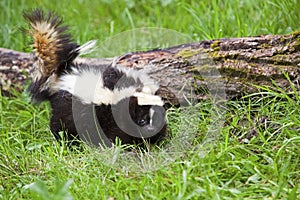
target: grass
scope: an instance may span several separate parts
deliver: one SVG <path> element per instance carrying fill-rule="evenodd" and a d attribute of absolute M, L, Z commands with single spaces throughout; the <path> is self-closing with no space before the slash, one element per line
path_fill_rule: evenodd
<path fill-rule="evenodd" d="M 192 140 L 167 141 L 161 148 L 151 149 L 151 153 L 125 153 L 122 146 L 101 150 L 84 145 L 81 150 L 70 150 L 55 141 L 48 127 L 50 109 L 48 104 L 32 105 L 26 93 L 18 94 L 16 98 L 0 97 L 0 199 L 174 199 L 300 199 L 300 163 L 299 159 L 300 149 L 300 98 L 296 90 L 289 95 L 279 88 L 272 90 L 260 86 L 261 92 L 244 98 L 238 101 L 227 101 L 220 120 L 214 111 L 212 102 L 208 101 L 191 107 L 170 110 L 168 114 L 169 126 L 174 138 L 191 134 L 196 135 L 196 139 L 188 137 Z M 95 38 L 104 43 L 107 39 L 120 33 L 134 28 L 151 27 L 168 28 L 185 34 L 193 41 L 226 37 L 236 37 L 266 34 L 283 34 L 298 30 L 300 26 L 300 5 L 297 0 L 284 2 L 279 0 L 267 1 L 188 1 L 179 0 L 157 1 L 136 1 L 132 0 L 114 1 L 13 1 L 5 0 L 0 2 L 1 9 L 0 18 L 0 43 L 2 47 L 28 52 L 29 39 L 20 31 L 20 27 L 27 25 L 22 18 L 22 11 L 36 7 L 41 7 L 47 10 L 53 10 L 61 15 L 70 26 L 74 39 L 81 44 Z M 221 134 L 216 137 L 210 145 L 203 145 L 215 119 L 223 123 L 221 127 Z"/>

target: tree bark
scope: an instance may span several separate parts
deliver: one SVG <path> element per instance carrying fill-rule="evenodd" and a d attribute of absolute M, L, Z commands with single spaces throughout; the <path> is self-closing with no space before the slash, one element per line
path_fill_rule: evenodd
<path fill-rule="evenodd" d="M 266 35 L 255 37 L 233 38 L 228 38 L 197 42 L 164 49 L 155 50 L 144 52 L 129 53 L 116 59 L 108 58 L 91 58 L 89 59 L 79 58 L 77 62 L 104 66 L 109 64 L 114 61 L 115 63 L 138 69 L 146 68 L 148 72 L 161 86 L 159 92 L 165 99 L 175 104 L 190 97 L 198 99 L 205 99 L 212 94 L 217 95 L 221 94 L 221 97 L 229 99 L 238 97 L 259 91 L 254 85 L 274 87 L 274 82 L 279 87 L 289 92 L 292 91 L 292 84 L 299 92 L 300 62 L 300 31 L 295 33 L 284 35 Z M 34 57 L 30 54 L 0 48 L 0 77 L 2 94 L 9 95 L 13 89 L 21 92 L 25 83 L 29 81 Z M 289 81 L 285 74 L 289 76 Z"/>

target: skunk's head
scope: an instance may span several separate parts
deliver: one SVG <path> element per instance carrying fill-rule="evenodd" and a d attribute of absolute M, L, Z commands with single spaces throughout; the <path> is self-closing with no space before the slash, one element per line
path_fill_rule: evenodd
<path fill-rule="evenodd" d="M 165 135 L 164 130 L 165 132 L 165 110 L 162 105 L 158 105 L 150 99 L 151 100 L 147 102 L 144 98 L 142 106 L 140 103 L 138 98 L 134 96 L 129 97 L 125 98 L 120 101 L 116 104 L 110 106 L 113 119 L 116 124 L 116 126 L 126 134 L 136 138 L 141 138 L 145 139 L 150 138 L 156 135 L 161 135 L 159 136 Z M 104 125 L 107 121 L 102 119 L 100 124 Z"/>
<path fill-rule="evenodd" d="M 142 127 L 151 125 L 151 119 L 153 114 L 153 109 L 151 109 L 151 105 L 139 105 L 138 103 L 138 99 L 135 97 L 130 97 L 129 102 L 129 112 L 130 116 L 137 125 Z"/>

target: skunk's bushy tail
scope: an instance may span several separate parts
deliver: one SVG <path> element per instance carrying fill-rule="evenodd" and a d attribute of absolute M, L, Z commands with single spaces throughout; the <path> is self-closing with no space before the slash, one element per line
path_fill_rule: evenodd
<path fill-rule="evenodd" d="M 54 86 L 59 76 L 69 71 L 75 58 L 96 43 L 92 41 L 82 46 L 80 46 L 73 41 L 70 34 L 68 32 L 68 27 L 63 25 L 63 19 L 50 12 L 46 13 L 39 9 L 35 9 L 35 10 L 24 12 L 23 16 L 29 22 L 29 28 L 27 31 L 33 39 L 33 46 L 36 58 L 36 62 L 34 64 L 35 71 L 33 75 L 33 81 L 29 87 L 29 91 L 33 100 L 40 101 L 47 99 L 49 95 L 55 92 Z"/>

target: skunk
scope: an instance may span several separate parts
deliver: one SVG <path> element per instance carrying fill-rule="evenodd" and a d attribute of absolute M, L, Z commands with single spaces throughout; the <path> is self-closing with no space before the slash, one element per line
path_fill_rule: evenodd
<path fill-rule="evenodd" d="M 152 143 L 158 142 L 165 137 L 167 130 L 165 115 L 164 103 L 161 98 L 157 93 L 159 86 L 145 71 L 141 70 L 129 69 L 125 67 L 112 64 L 107 66 L 103 66 L 80 64 L 76 62 L 76 58 L 80 55 L 85 53 L 95 46 L 96 41 L 90 41 L 81 46 L 72 41 L 70 34 L 68 34 L 68 27 L 63 25 L 63 19 L 50 12 L 46 15 L 40 8 L 29 12 L 24 12 L 24 17 L 29 23 L 30 28 L 27 31 L 33 39 L 33 45 L 35 56 L 34 71 L 31 84 L 27 87 L 32 100 L 38 103 L 44 101 L 49 101 L 52 109 L 50 124 L 50 128 L 56 139 L 60 141 L 65 139 L 69 142 L 80 139 L 90 142 L 95 145 L 102 145 L 111 146 L 118 137 L 123 144 L 139 144 L 145 141 Z"/>

